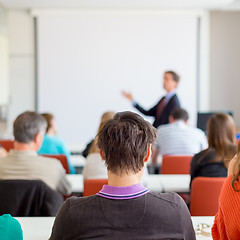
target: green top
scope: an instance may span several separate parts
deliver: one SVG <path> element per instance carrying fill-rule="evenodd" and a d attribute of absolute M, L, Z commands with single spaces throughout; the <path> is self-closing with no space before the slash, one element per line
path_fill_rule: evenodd
<path fill-rule="evenodd" d="M 23 240 L 23 235 L 20 223 L 14 218 L 9 214 L 5 214 L 1 216 L 0 217 L 0 236 L 1 240 Z"/>

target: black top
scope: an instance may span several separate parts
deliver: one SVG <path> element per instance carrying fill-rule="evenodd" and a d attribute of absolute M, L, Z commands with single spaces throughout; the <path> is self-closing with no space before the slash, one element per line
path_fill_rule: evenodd
<path fill-rule="evenodd" d="M 106 240 L 111 239 L 122 239 L 126 240 L 143 239 L 193 240 L 196 239 L 189 212 L 186 205 L 179 195 L 175 193 L 152 193 L 150 192 L 142 196 L 131 199 L 110 199 L 95 195 L 87 197 L 78 198 L 74 197 L 66 200 L 59 211 L 55 220 L 50 240 L 58 240 L 63 239 L 68 240 L 72 239 L 76 240 L 85 239 L 102 239 Z"/>
<path fill-rule="evenodd" d="M 216 156 L 216 152 L 214 149 L 210 150 L 206 149 L 195 155 L 194 156 L 191 163 L 191 182 L 196 177 L 202 176 L 203 177 L 227 177 L 227 170 L 223 162 L 224 161 L 216 162 L 212 162 L 212 161 Z"/>
<path fill-rule="evenodd" d="M 49 187 L 43 182 L 39 180 L 0 180 L 0 215 L 5 214 L 10 214 L 13 216 L 55 216 L 58 210 L 63 202 L 63 198 L 60 194 L 53 190 Z"/>
<path fill-rule="evenodd" d="M 153 126 L 156 128 L 161 125 L 170 123 L 169 122 L 169 117 L 171 113 L 175 108 L 179 108 L 180 107 L 180 103 L 178 98 L 176 94 L 174 94 L 163 109 L 160 116 L 157 119 L 157 112 L 159 104 L 162 99 L 154 106 L 151 109 L 147 110 L 146 110 L 143 108 L 138 104 L 135 106 L 139 111 L 145 115 L 155 117 L 155 119 L 153 123 Z"/>

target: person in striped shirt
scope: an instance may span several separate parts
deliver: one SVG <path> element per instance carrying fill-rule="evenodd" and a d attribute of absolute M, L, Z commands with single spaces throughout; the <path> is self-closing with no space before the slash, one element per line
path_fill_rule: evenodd
<path fill-rule="evenodd" d="M 177 108 L 171 112 L 169 119 L 169 124 L 162 125 L 158 129 L 158 136 L 153 151 L 152 162 L 156 164 L 157 160 L 158 154 L 165 155 L 193 155 L 199 152 L 204 149 L 206 149 L 208 145 L 206 136 L 202 130 L 189 126 L 188 125 L 188 119 L 189 117 L 187 111 L 181 108 Z"/>

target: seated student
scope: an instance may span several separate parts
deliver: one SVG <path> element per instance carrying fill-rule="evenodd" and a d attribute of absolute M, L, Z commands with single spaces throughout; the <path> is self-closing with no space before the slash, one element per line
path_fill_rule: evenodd
<path fill-rule="evenodd" d="M 231 116 L 227 114 L 223 113 L 219 113 L 211 116 L 207 124 L 208 140 L 209 147 L 205 150 L 202 151 L 194 156 L 191 163 L 191 181 L 196 177 L 200 176 L 211 177 L 227 177 L 227 169 L 229 161 L 231 160 L 236 153 L 235 136 L 235 129 L 234 122 Z"/>
<path fill-rule="evenodd" d="M 3 157 L 5 157 L 7 155 L 7 151 L 0 145 L 0 158 Z"/>
<path fill-rule="evenodd" d="M 139 115 L 131 112 L 122 112 L 116 114 L 113 119 L 108 121 L 101 130 L 98 135 L 98 146 L 100 150 L 101 157 L 106 161 L 108 172 L 108 185 L 104 185 L 101 191 L 95 195 L 81 198 L 73 197 L 66 200 L 60 209 L 56 217 L 50 238 L 51 240 L 62 239 L 167 239 L 175 239 L 194 240 L 195 236 L 189 212 L 186 205 L 183 201 L 180 196 L 175 193 L 152 193 L 140 183 L 144 167 L 144 162 L 150 158 L 151 154 L 151 146 L 156 137 L 156 129 Z"/>
<path fill-rule="evenodd" d="M 45 114 L 41 114 L 45 119 L 47 122 L 47 127 L 43 142 L 41 147 L 39 151 L 38 150 L 38 154 L 62 154 L 66 155 L 67 159 L 68 159 L 68 163 L 71 175 L 76 173 L 76 171 L 74 167 L 71 163 L 70 158 L 71 154 L 69 150 L 67 148 L 63 141 L 56 136 L 57 130 L 55 121 L 53 115 L 49 113 L 43 113 Z"/>
<path fill-rule="evenodd" d="M 40 115 L 34 112 L 27 111 L 18 116 L 14 123 L 14 149 L 10 150 L 9 154 L 5 157 L 0 159 L 0 179 L 12 179 L 37 180 L 41 180 L 54 190 L 55 190 L 62 194 L 69 195 L 71 192 L 71 186 L 66 177 L 65 171 L 61 164 L 58 160 L 51 158 L 42 157 L 37 155 L 36 151 L 38 151 L 41 146 L 43 140 L 46 127 L 46 122 L 44 118 Z"/>
<path fill-rule="evenodd" d="M 158 128 L 158 135 L 154 150 L 153 151 L 153 155 L 152 162 L 156 164 L 157 157 L 160 152 L 162 156 L 163 155 L 193 155 L 199 152 L 204 149 L 206 149 L 208 145 L 206 137 L 203 131 L 197 128 L 192 127 L 188 126 L 188 115 L 187 111 L 181 108 L 175 108 L 171 113 L 169 119 L 170 124 L 163 125 Z"/>
<path fill-rule="evenodd" d="M 92 142 L 89 152 L 86 159 L 86 163 L 83 169 L 83 172 L 82 172 L 84 179 L 103 179 L 107 178 L 107 169 L 105 165 L 105 163 L 101 158 L 100 154 L 99 153 L 99 149 L 97 145 L 97 139 L 95 138 Z M 102 115 L 101 120 L 101 122 L 98 129 L 98 134 L 100 131 L 106 123 L 108 121 L 114 117 L 115 113 L 113 112 L 106 112 Z"/>
<path fill-rule="evenodd" d="M 218 212 L 215 217 L 214 224 L 212 228 L 212 238 L 215 240 L 229 240 L 227 239 L 236 240 L 240 240 L 240 141 L 238 147 L 238 152 L 236 156 L 232 159 L 229 165 L 228 172 L 228 176 L 222 188 L 221 193 L 219 199 L 219 208 Z"/>
<path fill-rule="evenodd" d="M 23 234 L 20 223 L 14 218 L 9 214 L 5 214 L 1 216 L 0 217 L 0 239 L 3 240 L 23 240 Z"/>

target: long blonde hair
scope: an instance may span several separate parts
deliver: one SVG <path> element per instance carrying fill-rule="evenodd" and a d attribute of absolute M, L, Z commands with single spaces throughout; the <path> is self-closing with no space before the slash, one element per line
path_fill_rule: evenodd
<path fill-rule="evenodd" d="M 98 134 L 103 127 L 108 121 L 114 117 L 115 113 L 116 112 L 106 112 L 102 115 L 101 120 L 97 133 Z M 99 150 L 97 145 L 97 141 L 96 137 L 93 141 L 89 150 L 89 153 L 98 153 Z"/>

